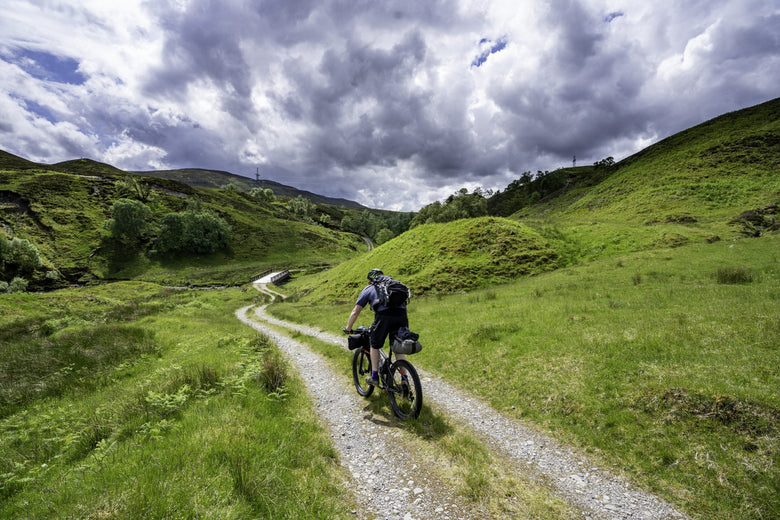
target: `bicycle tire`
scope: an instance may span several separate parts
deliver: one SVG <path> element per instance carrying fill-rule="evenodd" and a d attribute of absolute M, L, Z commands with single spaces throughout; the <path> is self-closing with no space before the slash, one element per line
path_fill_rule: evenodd
<path fill-rule="evenodd" d="M 391 406 L 394 412 L 400 419 L 405 420 L 413 419 L 418 417 L 422 408 L 423 396 L 422 387 L 418 374 L 412 364 L 405 360 L 398 360 L 391 365 L 386 389 L 388 393 Z M 404 381 L 403 376 L 405 372 L 409 381 Z"/>
<path fill-rule="evenodd" d="M 368 397 L 374 392 L 374 386 L 368 384 L 365 380 L 366 376 L 371 375 L 371 365 L 370 354 L 362 348 L 360 348 L 354 351 L 352 365 L 353 381 L 358 394 L 364 397 Z"/>

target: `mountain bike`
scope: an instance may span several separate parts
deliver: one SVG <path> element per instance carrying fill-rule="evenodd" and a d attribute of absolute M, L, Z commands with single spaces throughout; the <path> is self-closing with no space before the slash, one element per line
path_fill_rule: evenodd
<path fill-rule="evenodd" d="M 391 340 L 390 355 L 386 354 L 383 349 L 379 349 L 380 363 L 378 374 L 380 388 L 387 392 L 391 406 L 395 414 L 402 420 L 406 420 L 418 417 L 422 407 L 423 394 L 420 379 L 414 366 L 408 361 L 404 359 L 393 360 L 394 353 Z M 356 330 L 346 331 L 350 334 L 349 348 L 354 351 L 352 363 L 352 371 L 354 384 L 358 394 L 366 398 L 372 395 L 375 387 L 364 380 L 372 372 L 369 339 L 370 328 L 362 327 Z"/>

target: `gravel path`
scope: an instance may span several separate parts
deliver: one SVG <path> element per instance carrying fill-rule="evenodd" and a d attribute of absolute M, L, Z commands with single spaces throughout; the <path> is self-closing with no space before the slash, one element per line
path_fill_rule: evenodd
<path fill-rule="evenodd" d="M 391 453 L 395 441 L 409 433 L 375 421 L 365 410 L 366 401 L 355 392 L 350 380 L 332 370 L 325 361 L 302 344 L 278 332 L 268 325 L 286 327 L 346 348 L 346 339 L 314 328 L 277 320 L 264 312 L 265 306 L 254 308 L 254 316 L 248 316 L 251 306 L 237 310 L 239 320 L 271 336 L 306 377 L 305 381 L 319 412 L 331 430 L 331 436 L 342 461 L 358 483 L 357 498 L 363 509 L 373 508 L 377 516 L 386 520 L 484 518 L 484 513 L 474 509 L 475 506 L 445 492 L 446 486 L 431 477 L 421 477 L 422 469 L 432 462 L 405 458 L 409 465 L 400 465 Z M 619 519 L 685 519 L 684 515 L 668 503 L 595 466 L 587 457 L 514 419 L 502 415 L 481 401 L 453 387 L 441 379 L 419 369 L 426 401 L 467 427 L 494 449 L 521 475 L 532 475 L 548 483 L 556 494 L 581 512 L 581 518 Z M 272 295 L 264 284 L 256 284 L 257 289 Z M 362 439 L 371 439 L 371 449 Z"/>

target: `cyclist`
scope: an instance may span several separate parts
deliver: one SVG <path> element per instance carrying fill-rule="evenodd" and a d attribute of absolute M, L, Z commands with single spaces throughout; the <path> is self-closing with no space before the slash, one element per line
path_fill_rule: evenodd
<path fill-rule="evenodd" d="M 397 332 L 400 327 L 408 327 L 408 317 L 405 303 L 394 308 L 379 304 L 379 295 L 376 287 L 372 282 L 376 276 L 384 274 L 381 269 L 371 269 L 367 276 L 369 283 L 361 292 L 350 315 L 344 332 L 351 331 L 353 326 L 362 310 L 368 303 L 375 314 L 369 338 L 371 348 L 370 353 L 372 372 L 366 379 L 366 383 L 375 386 L 379 386 L 379 379 L 377 370 L 379 365 L 379 352 L 388 336 Z M 404 354 L 396 354 L 397 359 L 406 359 Z"/>

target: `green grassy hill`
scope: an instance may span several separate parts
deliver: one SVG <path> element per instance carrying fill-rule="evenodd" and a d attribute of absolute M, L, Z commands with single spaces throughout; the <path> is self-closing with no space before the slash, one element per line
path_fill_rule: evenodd
<path fill-rule="evenodd" d="M 607 168 L 586 167 L 566 169 L 550 174 L 551 179 L 559 181 L 562 187 L 533 204 L 523 207 L 511 216 L 532 226 L 549 239 L 570 265 L 612 254 L 697 243 L 776 232 L 779 226 L 777 205 L 780 201 L 780 98 L 753 107 L 724 115 L 663 140 Z"/>
<path fill-rule="evenodd" d="M 408 284 L 414 295 L 430 293 L 451 293 L 509 281 L 523 275 L 536 274 L 553 269 L 556 265 L 556 254 L 542 237 L 525 225 L 507 219 L 487 217 L 476 219 L 464 219 L 450 223 L 419 226 L 357 258 L 343 263 L 327 271 L 293 282 L 290 287 L 298 291 L 298 297 L 310 301 L 322 302 L 343 299 L 353 299 L 366 282 L 366 275 L 371 268 L 380 267 L 387 274 L 401 279 Z"/>
<path fill-rule="evenodd" d="M 135 278 L 181 284 L 242 283 L 269 265 L 291 266 L 330 263 L 355 255 L 366 247 L 358 236 L 319 225 L 293 214 L 284 203 L 259 200 L 239 191 L 195 187 L 172 180 L 132 175 L 107 165 L 86 159 L 81 159 L 49 166 L 35 164 L 4 152 L 0 157 L 0 231 L 8 238 L 17 237 L 29 240 L 38 250 L 45 265 L 33 275 L 33 286 L 52 286 L 53 280 L 43 277 L 46 272 L 56 271 L 61 274 L 60 283 L 119 278 Z M 144 253 L 153 245 L 153 230 L 165 213 L 184 211 L 188 202 L 194 200 L 226 221 L 230 227 L 232 239 L 228 249 L 218 254 L 198 257 L 156 259 Z M 111 217 L 111 205 L 119 198 L 129 196 L 119 186 L 131 179 L 140 180 L 149 190 L 147 205 L 152 211 L 147 242 L 140 250 L 111 239 L 102 224 Z"/>

